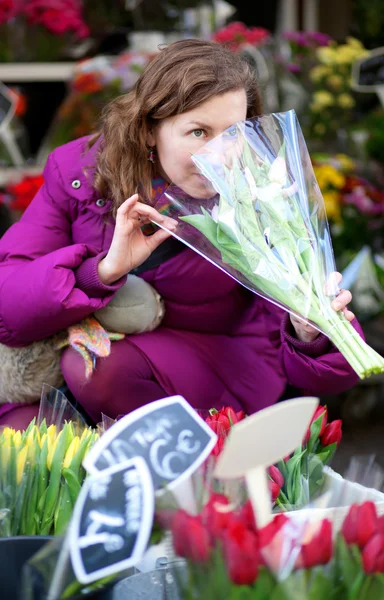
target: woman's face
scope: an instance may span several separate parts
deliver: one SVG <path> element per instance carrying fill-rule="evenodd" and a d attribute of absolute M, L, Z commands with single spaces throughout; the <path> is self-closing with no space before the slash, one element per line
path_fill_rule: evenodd
<path fill-rule="evenodd" d="M 191 155 L 197 152 L 209 141 L 237 122 L 245 120 L 247 111 L 247 102 L 245 90 L 237 90 L 213 97 L 190 111 L 162 120 L 154 129 L 149 139 L 149 145 L 156 148 L 159 174 L 168 181 L 174 183 L 192 195 L 199 197 L 206 197 L 209 192 L 206 185 L 206 181 L 201 175 L 192 160 Z"/>

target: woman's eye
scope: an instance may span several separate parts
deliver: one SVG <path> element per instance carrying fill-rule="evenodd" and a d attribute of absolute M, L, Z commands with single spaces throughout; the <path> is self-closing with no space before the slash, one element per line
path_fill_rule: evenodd
<path fill-rule="evenodd" d="M 197 130 L 193 130 L 192 133 L 193 136 L 198 138 L 203 137 L 204 133 L 204 130 L 202 129 L 195 129 Z"/>
<path fill-rule="evenodd" d="M 236 127 L 232 127 L 225 132 L 227 136 L 234 137 L 237 135 L 237 129 Z"/>

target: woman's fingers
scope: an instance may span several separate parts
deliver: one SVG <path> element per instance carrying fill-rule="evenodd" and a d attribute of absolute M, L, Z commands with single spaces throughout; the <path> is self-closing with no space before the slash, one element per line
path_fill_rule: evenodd
<path fill-rule="evenodd" d="M 341 290 L 337 297 L 333 300 L 331 304 L 333 309 L 337 311 L 342 310 L 350 303 L 352 299 L 352 295 L 350 291 L 348 290 Z"/>
<path fill-rule="evenodd" d="M 151 253 L 163 242 L 168 238 L 169 238 L 171 234 L 169 232 L 162 229 L 160 229 L 157 231 L 152 235 L 146 237 L 146 243 Z"/>
<path fill-rule="evenodd" d="M 332 272 L 329 277 L 325 287 L 325 292 L 327 296 L 333 296 L 337 294 L 339 290 L 339 285 L 342 281 L 342 277 L 341 273 L 337 272 Z"/>
<path fill-rule="evenodd" d="M 124 202 L 119 208 L 117 212 L 117 215 L 122 217 L 131 219 L 138 222 L 141 226 L 150 222 L 158 223 L 171 230 L 174 230 L 177 226 L 177 221 L 171 218 L 161 214 L 152 207 L 140 201 L 137 193 Z"/>
<path fill-rule="evenodd" d="M 348 321 L 352 321 L 355 317 L 355 314 L 351 311 L 346 308 L 345 307 L 344 311 L 343 311 L 345 316 Z"/>
<path fill-rule="evenodd" d="M 336 311 L 343 311 L 345 316 L 348 321 L 352 321 L 355 317 L 354 313 L 347 308 L 348 304 L 352 301 L 352 293 L 348 290 L 341 290 L 337 297 L 333 300 L 331 304 L 332 308 Z M 339 275 L 340 277 L 338 283 L 341 283 L 342 276 L 337 272 L 335 275 Z"/>
<path fill-rule="evenodd" d="M 117 215 L 120 216 L 126 216 L 132 210 L 133 206 L 137 203 L 139 199 L 139 194 L 135 194 L 129 198 L 122 203 L 119 207 L 117 211 Z"/>
<path fill-rule="evenodd" d="M 161 214 L 152 207 L 138 201 L 132 210 L 133 213 L 137 212 L 137 216 L 143 223 L 152 221 L 152 222 L 160 224 L 168 229 L 173 230 L 177 227 L 177 221 L 171 218 Z"/>

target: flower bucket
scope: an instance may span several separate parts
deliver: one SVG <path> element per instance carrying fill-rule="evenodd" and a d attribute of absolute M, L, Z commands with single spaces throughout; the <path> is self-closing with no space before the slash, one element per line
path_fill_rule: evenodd
<path fill-rule="evenodd" d="M 372 488 L 368 488 L 358 483 L 346 480 L 339 474 L 328 467 L 324 467 L 324 471 L 326 476 L 324 500 L 327 506 L 326 508 L 307 508 L 296 511 L 290 511 L 286 513 L 289 517 L 302 520 L 306 518 L 312 521 L 320 521 L 324 519 L 329 519 L 333 525 L 333 534 L 336 535 L 340 530 L 343 522 L 352 504 L 360 504 L 367 501 L 371 501 L 375 503 L 376 509 L 378 516 L 384 515 L 384 493 Z"/>
<path fill-rule="evenodd" d="M 180 559 L 169 563 L 166 558 L 157 560 L 157 568 L 151 572 L 139 573 L 123 580 L 116 584 L 113 593 L 111 600 L 162 600 L 166 598 L 170 600 L 183 600 L 178 588 L 178 580 L 184 580 L 187 575 L 184 561 Z"/>
<path fill-rule="evenodd" d="M 48 542 L 53 538 L 47 536 L 21 536 L 15 537 L 0 538 L 0 580 L 1 600 L 25 600 L 25 598 L 21 598 L 20 584 L 22 579 L 21 575 L 24 564 Z M 86 596 L 91 600 L 112 600 L 111 588 L 105 590 L 98 590 Z M 71 600 L 78 600 L 85 596 L 76 596 Z M 33 600 L 45 600 L 45 598 L 36 598 Z"/>

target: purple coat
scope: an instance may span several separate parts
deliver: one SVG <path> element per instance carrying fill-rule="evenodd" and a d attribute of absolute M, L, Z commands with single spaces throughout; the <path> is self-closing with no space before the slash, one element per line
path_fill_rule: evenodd
<path fill-rule="evenodd" d="M 271 404 L 279 398 L 288 383 L 308 393 L 318 395 L 340 392 L 353 385 L 358 377 L 323 334 L 312 343 L 304 343 L 295 338 L 287 313 L 248 291 L 196 253 L 188 248 L 156 268 L 141 275 L 156 288 L 165 301 L 166 315 L 160 327 L 152 332 L 130 336 L 130 341 L 146 355 L 160 384 L 169 394 L 181 393 L 199 407 L 199 395 L 206 374 L 212 371 L 227 391 L 219 398 L 211 399 L 214 405 L 240 404 L 249 413 Z M 86 139 L 82 138 L 57 149 L 49 156 L 44 173 L 45 183 L 20 221 L 9 229 L 0 242 L 0 342 L 8 345 L 21 346 L 46 337 L 77 322 L 109 302 L 126 278 L 110 286 L 105 285 L 98 279 L 97 264 L 105 256 L 112 239 L 114 224 L 110 213 L 112 201 L 98 202 L 99 195 L 92 185 L 92 168 L 95 162 L 96 147 L 84 154 Z"/>

